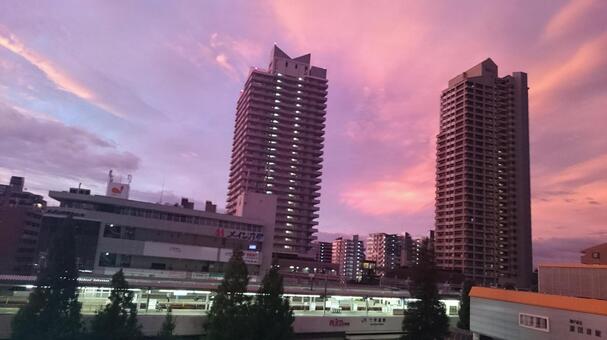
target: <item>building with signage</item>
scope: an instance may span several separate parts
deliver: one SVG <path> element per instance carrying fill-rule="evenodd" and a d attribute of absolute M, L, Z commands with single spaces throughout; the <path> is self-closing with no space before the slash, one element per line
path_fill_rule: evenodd
<path fill-rule="evenodd" d="M 277 195 L 276 224 L 274 247 L 277 254 L 308 256 L 315 235 L 319 210 L 327 94 L 328 87 L 325 69 L 311 65 L 311 55 L 307 54 L 293 59 L 275 45 L 272 50 L 268 69 L 252 69 L 244 85 L 237 104 L 234 137 L 230 169 L 227 208 L 229 213 L 235 213 L 237 199 L 243 193 L 248 191 Z"/>
<path fill-rule="evenodd" d="M 244 192 L 238 199 L 234 215 L 216 213 L 215 209 L 205 210 L 194 210 L 193 203 L 186 200 L 182 205 L 165 205 L 125 199 L 116 193 L 119 197 L 92 195 L 86 190 L 72 189 L 68 191 L 51 191 L 48 196 L 60 202 L 60 206 L 49 208 L 43 218 L 39 249 L 40 261 L 43 265 L 54 230 L 58 228 L 73 228 L 76 238 L 79 269 L 99 274 L 111 274 L 123 267 L 126 275 L 178 279 L 197 279 L 220 274 L 236 248 L 242 249 L 251 275 L 261 274 L 270 267 L 276 203 L 276 196 Z"/>
<path fill-rule="evenodd" d="M 24 190 L 25 178 L 12 176 L 8 185 L 0 185 L 0 273 L 8 274 L 29 275 L 35 271 L 36 259 L 36 251 L 41 217 L 46 204 L 42 196 L 31 193 Z"/>
<path fill-rule="evenodd" d="M 527 340 L 572 339 L 602 339 L 607 337 L 607 301 L 601 300 L 535 293 L 491 288 L 473 287 L 470 293 L 470 329 L 474 334 L 474 338 L 478 340 L 482 336 L 497 340 L 523 339 Z"/>
<path fill-rule="evenodd" d="M 437 142 L 435 232 L 436 230 L 435 251 L 436 264 L 439 268 L 460 271 L 470 280 L 483 285 L 513 285 L 520 288 L 527 288 L 531 286 L 532 265 L 528 101 L 527 73 L 518 72 L 502 77 L 498 77 L 498 67 L 491 59 L 487 59 L 450 80 L 441 95 L 440 129 Z"/>

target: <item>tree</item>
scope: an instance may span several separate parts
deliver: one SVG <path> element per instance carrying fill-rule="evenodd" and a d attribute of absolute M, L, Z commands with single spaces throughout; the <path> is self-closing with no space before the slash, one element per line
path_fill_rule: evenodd
<path fill-rule="evenodd" d="M 112 290 L 109 297 L 110 303 L 97 313 L 94 318 L 91 325 L 93 333 L 93 337 L 100 340 L 110 339 L 119 340 L 134 340 L 142 338 L 141 327 L 137 321 L 137 311 L 136 306 L 133 302 L 133 292 L 129 290 L 129 286 L 124 276 L 123 270 L 121 269 L 113 275 L 111 282 Z"/>
<path fill-rule="evenodd" d="M 56 229 L 52 230 L 47 262 L 38 275 L 36 286 L 31 293 L 28 299 L 28 303 L 18 311 L 12 322 L 12 340 L 36 340 L 40 339 L 57 340 L 71 340 L 78 339 L 81 334 L 83 327 L 81 316 L 81 304 L 78 300 L 77 283 L 78 272 L 76 264 L 74 226 L 72 217 L 68 216 Z"/>
<path fill-rule="evenodd" d="M 283 340 L 292 339 L 293 335 L 293 329 L 292 324 L 294 321 L 294 315 L 290 308 L 288 300 L 283 298 L 284 289 L 283 286 L 283 280 L 277 268 L 272 268 L 263 278 L 261 286 L 254 304 L 252 308 L 254 320 L 254 339 L 275 340 Z"/>
<path fill-rule="evenodd" d="M 245 294 L 249 279 L 247 267 L 243 260 L 243 254 L 241 250 L 235 249 L 233 254 L 227 265 L 224 273 L 224 277 L 214 296 L 213 304 L 207 316 L 207 321 L 204 326 L 206 333 L 206 339 L 212 340 L 253 339 L 250 330 L 251 325 L 250 308 L 250 298 Z"/>
<path fill-rule="evenodd" d="M 460 300 L 459 319 L 457 326 L 459 329 L 469 330 L 470 326 L 469 324 L 470 320 L 470 299 L 469 294 L 472 287 L 472 282 L 467 280 L 463 284 L 461 297 Z"/>
<path fill-rule="evenodd" d="M 165 319 L 163 323 L 160 331 L 158 334 L 158 339 L 161 340 L 170 340 L 175 339 L 173 332 L 175 328 L 175 323 L 174 319 L 172 315 L 171 308 L 169 307 L 166 314 Z"/>
<path fill-rule="evenodd" d="M 445 338 L 449 333 L 449 323 L 444 304 L 440 302 L 437 286 L 437 274 L 433 259 L 433 255 L 428 245 L 428 239 L 425 239 L 421 248 L 418 264 L 414 266 L 412 276 L 412 289 L 413 297 L 417 300 L 409 304 L 403 322 L 403 327 L 404 335 L 401 339 L 410 340 L 440 340 Z"/>

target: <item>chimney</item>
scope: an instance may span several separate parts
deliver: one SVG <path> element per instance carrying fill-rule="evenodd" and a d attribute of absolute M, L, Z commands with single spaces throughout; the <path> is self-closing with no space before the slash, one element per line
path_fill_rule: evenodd
<path fill-rule="evenodd" d="M 216 213 L 217 209 L 217 208 L 216 204 L 214 204 L 210 201 L 206 201 L 205 204 L 205 211 L 208 212 Z"/>

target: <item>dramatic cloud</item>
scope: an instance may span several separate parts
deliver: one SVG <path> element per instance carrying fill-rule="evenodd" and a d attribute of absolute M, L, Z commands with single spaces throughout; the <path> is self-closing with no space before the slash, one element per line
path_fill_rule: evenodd
<path fill-rule="evenodd" d="M 267 67 L 269 50 L 275 42 L 291 55 L 312 54 L 312 63 L 328 69 L 329 94 L 319 230 L 323 235 L 406 231 L 422 236 L 433 224 L 435 138 L 438 131 L 439 97 L 449 79 L 490 56 L 499 64 L 501 76 L 519 70 L 529 73 L 534 238 L 539 241 L 536 252 L 541 259 L 547 258 L 545 235 L 561 234 L 563 240 L 557 248 L 573 260 L 584 241 L 567 243 L 567 239 L 593 240 L 605 226 L 607 147 L 605 109 L 607 102 L 607 30 L 607 2 L 599 0 L 512 1 L 506 2 L 469 1 L 395 2 L 312 1 L 300 2 L 270 1 L 254 2 L 237 0 L 232 2 L 89 2 L 85 5 L 66 1 L 47 3 L 24 1 L 0 1 L 0 133 L 0 180 L 5 182 L 12 173 L 25 174 L 28 182 L 40 190 L 61 189 L 80 181 L 101 193 L 107 168 L 134 175 L 134 197 L 156 202 L 162 189 L 171 202 L 184 195 L 200 202 L 210 199 L 222 205 L 225 201 L 236 101 L 250 67 Z"/>
<path fill-rule="evenodd" d="M 53 178 L 69 181 L 75 186 L 79 182 L 93 186 L 99 183 L 109 169 L 123 169 L 128 172 L 137 170 L 139 163 L 139 158 L 128 152 L 121 152 L 115 144 L 91 133 L 76 127 L 69 127 L 57 121 L 38 118 L 26 112 L 20 112 L 16 109 L 0 104 L 0 137 L 0 166 L 5 172 L 12 171 L 16 174 L 35 177 L 42 176 L 48 179 L 49 189 L 66 189 L 56 187 Z"/>

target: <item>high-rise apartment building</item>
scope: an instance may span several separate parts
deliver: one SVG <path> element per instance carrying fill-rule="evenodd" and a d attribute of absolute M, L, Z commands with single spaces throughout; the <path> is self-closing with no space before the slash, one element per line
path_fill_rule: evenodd
<path fill-rule="evenodd" d="M 326 70 L 312 65 L 308 54 L 292 59 L 284 52 L 274 45 L 268 70 L 255 69 L 251 71 L 238 101 L 229 182 L 227 207 L 229 214 L 235 211 L 237 196 L 246 191 L 277 195 L 277 208 L 274 247 L 276 253 L 307 254 L 315 237 L 320 199 L 320 190 L 327 93 Z"/>
<path fill-rule="evenodd" d="M 490 58 L 448 81 L 448 89 L 442 91 L 441 100 L 440 131 L 437 138 L 436 203 L 435 228 L 436 233 L 435 248 L 436 262 L 440 268 L 460 271 L 469 279 L 484 285 L 511 284 L 521 288 L 530 286 L 532 267 L 530 201 L 528 101 L 527 75 L 520 71 L 504 77 L 498 77 L 498 67 Z"/>
<path fill-rule="evenodd" d="M 345 239 L 341 237 L 338 238 L 332 242 L 332 263 L 339 265 L 339 275 L 343 281 L 360 281 L 362 278 L 362 263 L 365 259 L 363 241 L 359 240 L 359 235 L 354 235 L 352 239 Z"/>
<path fill-rule="evenodd" d="M 366 243 L 366 260 L 375 261 L 377 270 L 380 273 L 384 274 L 388 271 L 396 269 L 401 266 L 401 257 L 403 249 L 403 245 L 405 244 L 405 237 L 401 235 L 381 233 L 373 233 L 368 236 Z"/>

